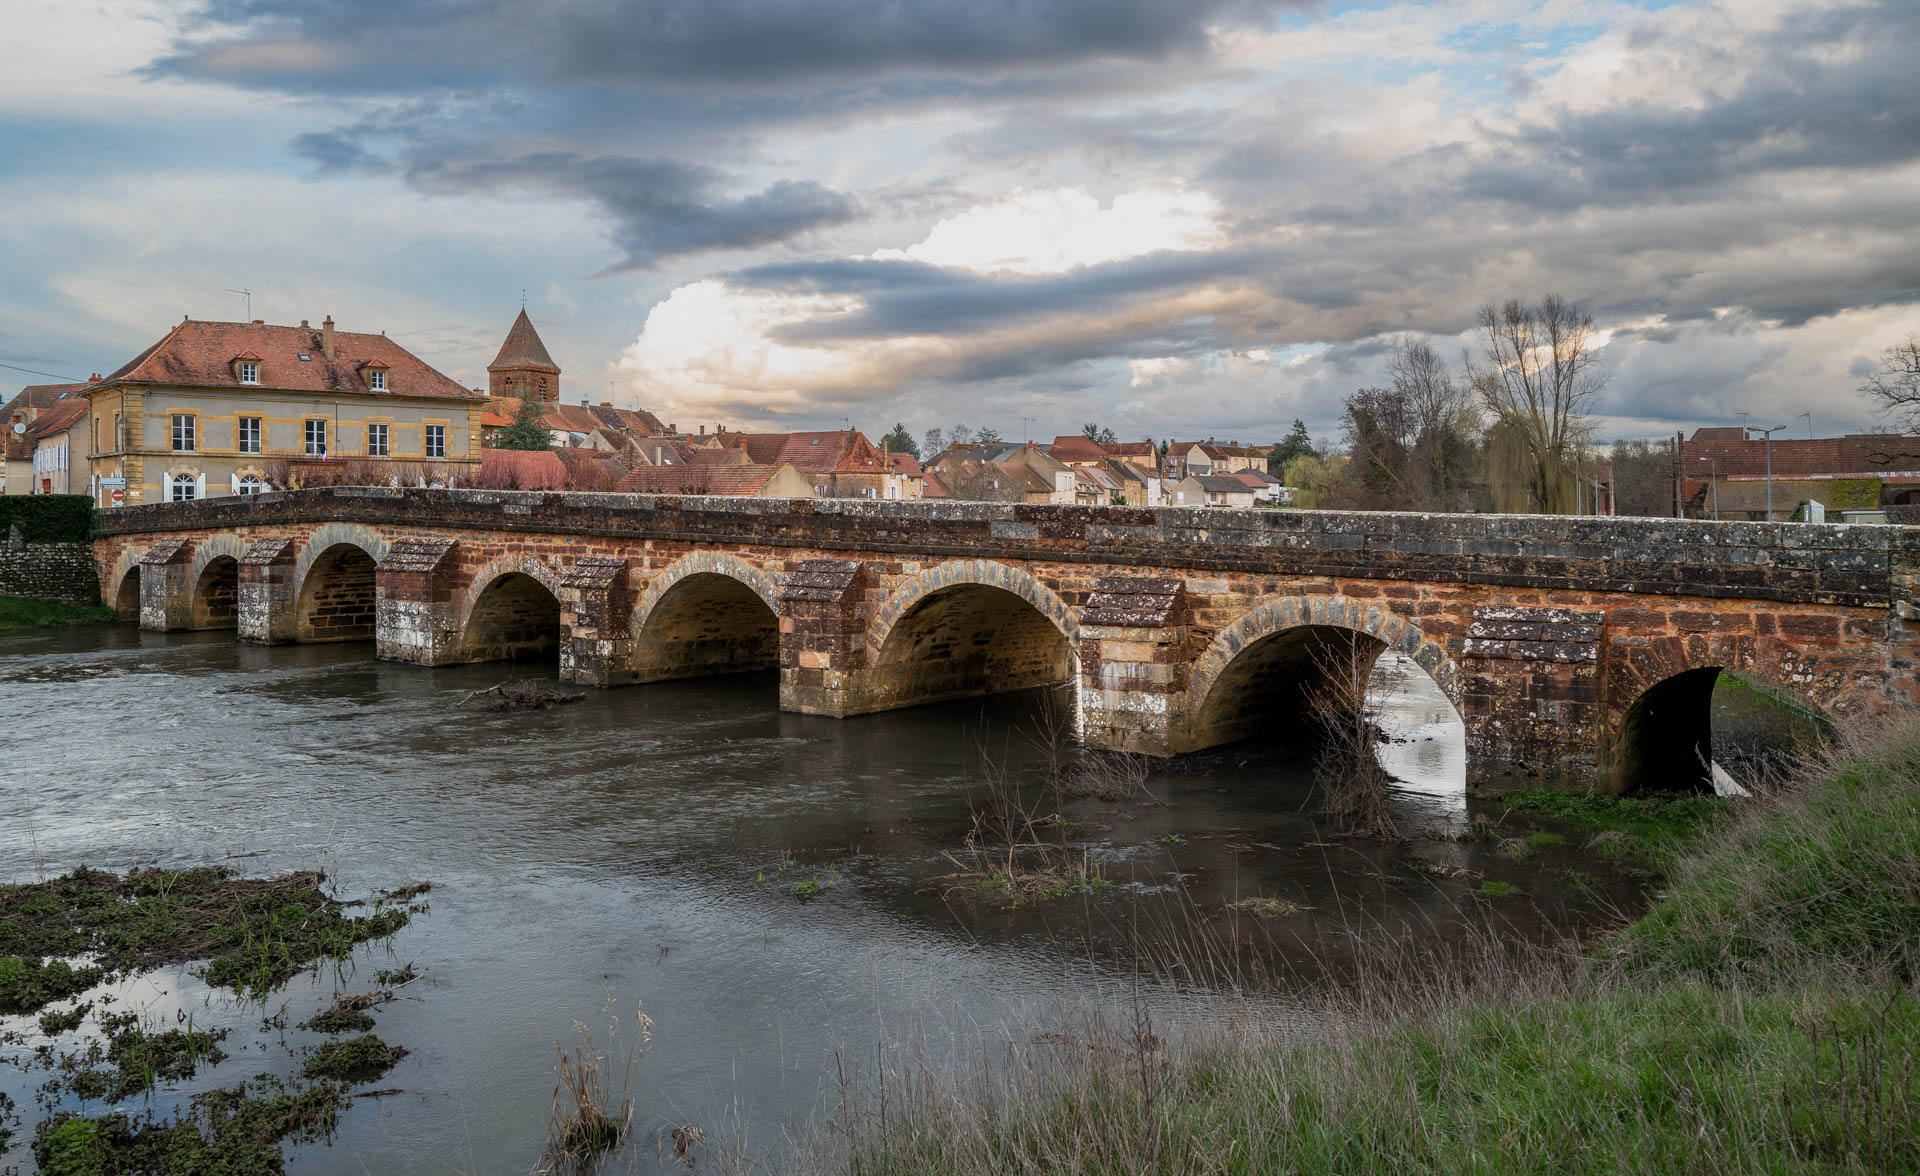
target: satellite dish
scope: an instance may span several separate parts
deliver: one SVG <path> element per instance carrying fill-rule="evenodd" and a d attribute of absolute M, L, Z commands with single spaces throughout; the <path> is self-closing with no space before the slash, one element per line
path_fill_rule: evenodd
<path fill-rule="evenodd" d="M 12 431 L 16 434 L 24 434 L 27 428 L 26 422 L 17 421 L 12 424 Z"/>

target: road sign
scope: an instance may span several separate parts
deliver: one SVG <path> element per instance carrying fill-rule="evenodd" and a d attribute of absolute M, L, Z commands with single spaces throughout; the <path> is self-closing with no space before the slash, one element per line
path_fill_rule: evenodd
<path fill-rule="evenodd" d="M 116 488 L 110 491 L 110 500 L 113 505 L 120 505 L 124 504 L 125 498 L 125 493 L 124 489 Z"/>

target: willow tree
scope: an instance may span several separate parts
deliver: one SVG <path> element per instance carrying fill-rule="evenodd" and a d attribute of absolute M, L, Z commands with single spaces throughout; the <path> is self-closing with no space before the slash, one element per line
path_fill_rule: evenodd
<path fill-rule="evenodd" d="M 1592 432 L 1590 413 L 1607 379 L 1593 342 L 1596 331 L 1590 314 L 1556 295 L 1548 295 L 1535 307 L 1514 299 L 1484 306 L 1480 315 L 1485 368 L 1468 361 L 1469 380 L 1504 437 L 1533 510 L 1545 513 L 1572 513 L 1578 508 L 1576 472 Z"/>

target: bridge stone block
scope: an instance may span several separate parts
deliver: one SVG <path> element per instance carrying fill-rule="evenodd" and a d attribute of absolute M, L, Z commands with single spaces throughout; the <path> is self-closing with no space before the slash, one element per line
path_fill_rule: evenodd
<path fill-rule="evenodd" d="M 255 542 L 239 560 L 237 638 L 242 642 L 267 645 L 293 643 L 297 638 L 297 597 L 300 586 L 295 582 L 294 571 L 298 545 L 289 538 L 263 538 Z"/>
<path fill-rule="evenodd" d="M 1184 700 L 1191 663 L 1190 636 L 1192 609 L 1182 580 L 1104 576 L 1096 581 L 1080 612 L 1080 702 L 1083 738 L 1091 747 L 1168 757 L 1180 750 L 1176 723 Z"/>
<path fill-rule="evenodd" d="M 563 636 L 560 645 L 560 679 L 582 685 L 606 687 L 616 684 L 619 666 L 626 664 L 632 656 L 631 609 L 627 559 L 623 556 L 591 555 L 583 557 L 561 575 L 559 598 L 561 604 Z"/>
<path fill-rule="evenodd" d="M 194 545 L 191 540 L 180 538 L 165 538 L 153 544 L 140 561 L 140 628 L 152 631 L 170 631 L 194 628 L 192 601 L 192 569 Z"/>
<path fill-rule="evenodd" d="M 459 601 L 461 586 L 456 580 L 453 555 L 457 540 L 449 538 L 405 537 L 395 540 L 375 565 L 376 595 L 375 635 L 377 658 L 426 666 L 452 664 L 462 661 Z"/>
<path fill-rule="evenodd" d="M 1487 606 L 1474 609 L 1461 647 L 1462 701 L 1470 773 L 1476 782 L 1590 786 L 1599 779 L 1606 714 L 1606 687 L 1600 664 L 1606 617 L 1605 612 L 1547 607 Z M 1439 670 L 1422 662 L 1423 667 L 1438 678 Z"/>
<path fill-rule="evenodd" d="M 870 594 L 870 578 L 862 564 L 854 561 L 806 560 L 789 567 L 780 587 L 781 697 L 783 710 L 842 717 L 868 710 L 867 699 L 865 632 L 874 610 Z"/>

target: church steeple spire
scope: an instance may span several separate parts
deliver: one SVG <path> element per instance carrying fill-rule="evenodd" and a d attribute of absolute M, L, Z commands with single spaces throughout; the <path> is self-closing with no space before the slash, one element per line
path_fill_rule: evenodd
<path fill-rule="evenodd" d="M 497 356 L 488 367 L 490 378 L 489 394 L 496 397 L 518 397 L 524 389 L 532 389 L 537 400 L 558 401 L 560 369 L 552 360 L 523 306 L 507 335 Z"/>

